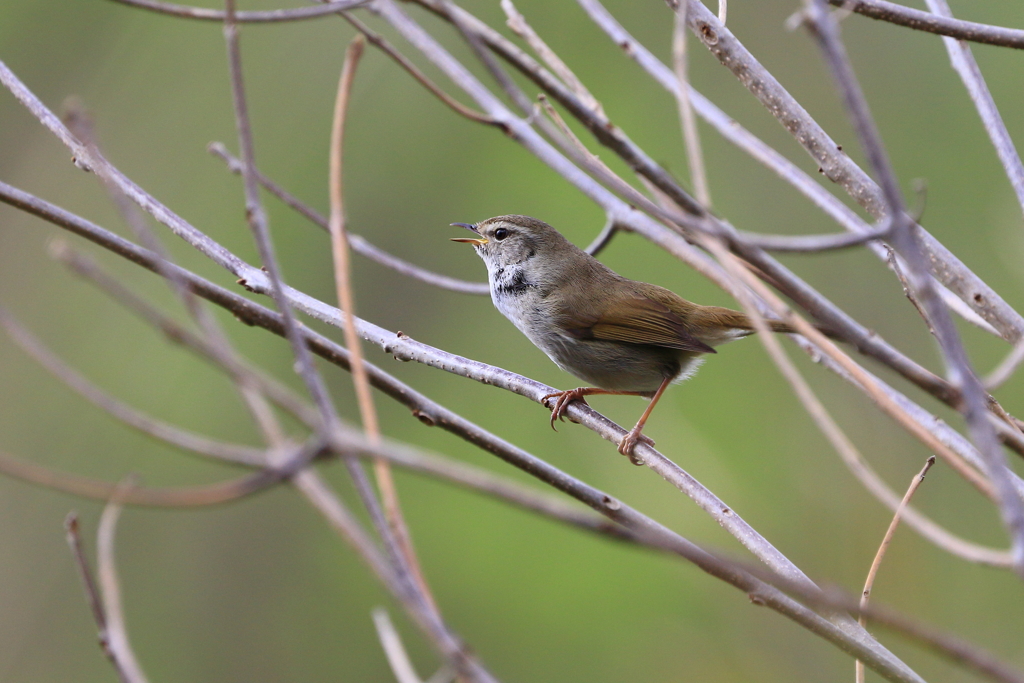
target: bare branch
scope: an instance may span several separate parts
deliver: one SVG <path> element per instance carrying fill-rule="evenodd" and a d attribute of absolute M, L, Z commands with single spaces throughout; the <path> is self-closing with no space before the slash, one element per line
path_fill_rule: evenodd
<path fill-rule="evenodd" d="M 612 217 L 609 217 L 601 231 L 585 249 L 586 252 L 595 256 L 599 254 L 603 249 L 609 245 L 611 241 L 617 233 L 619 229 Z"/>
<path fill-rule="evenodd" d="M 498 682 L 465 647 L 460 640 L 449 632 L 430 614 L 423 609 L 423 604 L 416 594 L 410 592 L 411 585 L 396 574 L 391 563 L 387 561 L 361 527 L 358 521 L 315 471 L 307 470 L 299 474 L 294 480 L 295 485 L 343 538 L 353 546 L 390 591 L 406 605 L 410 615 L 430 638 L 440 652 L 451 661 L 457 672 L 471 680 L 486 683 Z"/>
<path fill-rule="evenodd" d="M 253 171 L 255 167 L 252 137 L 243 83 L 237 26 L 234 22 L 234 0 L 225 0 L 226 11 L 224 33 L 227 45 L 236 123 L 239 135 L 246 204 L 246 216 L 251 228 L 290 343 L 302 376 L 321 413 L 321 420 L 330 433 L 338 423 L 337 414 L 322 378 L 317 371 L 302 335 L 302 328 L 294 317 L 292 306 L 280 273 L 269 232 L 267 218 L 259 198 L 259 186 Z M 409 567 L 398 539 L 394 536 L 384 513 L 371 488 L 361 464 L 347 457 L 345 463 L 359 495 L 384 543 L 401 584 L 409 583 L 412 591 L 401 590 L 398 594 L 410 599 L 406 606 L 415 614 L 421 614 L 420 602 L 426 613 L 422 615 L 424 625 L 436 645 L 462 670 L 474 672 L 473 681 L 494 680 L 481 666 L 471 667 L 462 645 L 431 607 L 429 600 L 422 591 L 417 590 L 414 571 Z"/>
<path fill-rule="evenodd" d="M 161 273 L 202 331 L 215 353 L 216 362 L 223 364 L 227 369 L 249 411 L 268 443 L 277 444 L 283 442 L 284 437 L 281 426 L 268 403 L 254 385 L 252 374 L 239 362 L 224 332 L 200 300 L 191 293 L 167 266 L 170 260 L 166 250 L 153 232 L 139 209 L 120 188 L 107 165 L 99 164 L 94 169 L 111 199 L 124 220 L 130 227 L 143 246 L 158 255 Z M 79 140 L 96 156 L 102 156 L 93 132 L 94 127 L 90 118 L 81 105 L 74 98 L 66 116 L 68 126 Z"/>
<path fill-rule="evenodd" d="M 123 504 L 158 507 L 199 507 L 225 504 L 263 491 L 289 478 L 311 462 L 323 450 L 319 443 L 308 443 L 300 447 L 293 447 L 285 464 L 277 468 L 270 468 L 215 484 L 183 487 L 147 487 L 135 486 L 123 493 Z M 0 473 L 36 485 L 91 499 L 108 500 L 117 491 L 117 485 L 104 481 L 58 471 L 0 452 Z"/>
<path fill-rule="evenodd" d="M 987 473 L 997 493 L 1000 512 L 1010 536 L 1015 569 L 1024 579 L 1024 502 L 1014 488 L 994 429 L 988 418 L 988 396 L 973 370 L 949 313 L 938 297 L 928 272 L 928 258 L 922 246 L 916 227 L 905 213 L 899 187 L 865 100 L 845 53 L 833 20 L 828 14 L 823 0 L 809 0 L 807 7 L 807 21 L 825 56 L 866 156 L 879 180 L 887 211 L 894 221 L 892 243 L 908 263 L 907 274 L 911 289 L 926 312 L 942 351 L 951 383 L 960 390 L 963 398 L 962 410 L 976 445 L 985 462 Z"/>
<path fill-rule="evenodd" d="M 1001 27 L 954 19 L 949 16 L 943 16 L 915 9 L 883 0 L 828 0 L 832 4 L 874 19 L 885 21 L 909 28 L 947 36 L 957 39 L 1019 49 L 1024 49 L 1024 30 Z"/>
<path fill-rule="evenodd" d="M 275 23 L 313 19 L 353 9 L 368 4 L 369 0 L 333 0 L 324 4 L 306 7 L 258 11 L 240 11 L 235 13 L 235 21 L 239 23 Z M 181 5 L 153 0 L 112 0 L 122 4 L 176 17 L 217 22 L 223 22 L 226 16 L 224 11 Z"/>
<path fill-rule="evenodd" d="M 267 218 L 259 197 L 259 187 L 254 174 L 254 149 L 242 74 L 238 30 L 235 20 L 235 9 L 234 0 L 225 0 L 224 34 L 227 48 L 233 104 L 238 134 L 245 193 L 245 208 L 246 218 L 253 233 L 262 264 L 269 278 L 275 302 L 281 312 L 288 338 L 292 346 L 299 372 L 320 412 L 324 425 L 333 425 L 336 419 L 333 404 L 322 379 L 317 372 L 310 356 L 300 337 L 299 324 L 295 319 L 291 305 L 284 294 L 284 286 L 270 236 Z"/>
<path fill-rule="evenodd" d="M 758 328 L 760 340 L 806 410 L 850 470 L 875 497 L 895 512 L 901 509 L 899 499 L 868 465 L 852 442 L 834 420 L 806 381 L 783 351 L 776 336 L 771 333 L 761 314 L 750 297 L 744 296 L 739 302 Z M 912 508 L 902 511 L 910 526 L 928 540 L 947 552 L 972 562 L 1000 567 L 1009 567 L 1013 563 L 1008 552 L 984 547 L 964 540 L 952 534 Z M 738 259 L 713 240 L 706 244 L 736 277 L 747 281 L 755 290 L 764 288 L 741 265 Z M 810 326 L 801 320 L 800 326 Z M 831 353 L 826 347 L 824 353 Z"/>
<path fill-rule="evenodd" d="M 728 67 L 797 140 L 817 163 L 824 175 L 841 186 L 875 218 L 885 217 L 884 203 L 880 188 L 842 150 L 779 83 L 727 29 L 700 2 L 690 2 L 688 21 L 695 34 L 721 63 Z M 933 275 L 996 329 L 1007 341 L 1015 341 L 1024 334 L 1024 319 L 950 252 L 925 231 L 918 227 Z M 659 62 L 626 33 L 597 0 L 577 0 L 595 22 L 629 53 L 645 57 L 642 63 L 668 91 L 674 89 L 676 81 L 670 70 Z M 756 157 L 763 162 L 771 160 L 784 179 L 792 182 L 796 177 L 792 165 L 781 164 L 779 154 L 760 149 Z M 735 142 L 744 142 L 744 149 L 751 149 L 752 136 L 725 136 Z M 704 117 L 706 108 L 695 93 L 693 99 L 695 110 Z M 726 116 L 720 126 L 712 122 L 724 134 L 723 125 L 736 125 Z M 805 192 L 812 192 L 805 182 L 797 187 Z M 823 196 L 815 202 L 824 207 Z M 871 229 L 865 223 L 862 232 Z M 884 253 L 875 253 L 882 259 Z"/>

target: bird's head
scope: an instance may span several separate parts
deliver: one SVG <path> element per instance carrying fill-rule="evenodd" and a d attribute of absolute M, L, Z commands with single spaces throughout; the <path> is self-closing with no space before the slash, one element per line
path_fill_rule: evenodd
<path fill-rule="evenodd" d="M 490 271 L 517 264 L 523 264 L 539 255 L 543 258 L 556 258 L 566 250 L 575 250 L 574 246 L 552 227 L 542 221 L 524 215 L 504 215 L 487 219 L 477 224 L 459 223 L 452 223 L 453 226 L 463 227 L 476 234 L 474 238 L 452 238 L 452 241 L 472 244 L 476 252 L 486 263 Z"/>

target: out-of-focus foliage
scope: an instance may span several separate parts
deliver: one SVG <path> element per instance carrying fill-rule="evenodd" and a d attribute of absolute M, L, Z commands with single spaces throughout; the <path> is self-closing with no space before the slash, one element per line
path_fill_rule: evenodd
<path fill-rule="evenodd" d="M 398 483 L 427 575 L 449 620 L 502 681 L 837 681 L 852 674 L 852 662 L 837 650 L 682 563 L 583 535 L 464 492 L 399 472 Z M 153 681 L 391 681 L 368 611 L 389 601 L 361 564 L 297 495 L 285 488 L 224 508 L 186 512 L 127 510 L 118 547 L 129 627 L 139 656 Z M 0 4 L 0 57 L 53 109 L 75 94 L 90 108 L 105 153 L 129 176 L 189 220 L 251 261 L 256 255 L 244 221 L 241 183 L 203 149 L 215 139 L 236 148 L 221 28 L 147 13 L 102 0 L 7 0 Z M 890 517 L 848 474 L 754 340 L 723 349 L 695 378 L 670 391 L 647 429 L 663 451 L 706 484 L 810 575 L 857 591 Z M 448 242 L 450 224 L 509 212 L 537 215 L 584 245 L 604 224 L 599 210 L 515 143 L 446 109 L 381 54 L 370 49 L 357 76 L 348 137 L 346 187 L 352 230 L 421 265 L 461 277 L 483 279 L 483 267 L 470 251 Z M 929 182 L 924 225 L 1019 309 L 1024 305 L 1024 233 L 1019 206 L 939 38 L 852 16 L 843 22 L 844 36 L 905 189 L 918 177 Z M 47 242 L 62 236 L 57 228 L 0 205 L 0 304 L 7 306 L 82 372 L 122 399 L 190 429 L 255 444 L 255 431 L 228 381 L 166 341 L 47 258 Z M 60 524 L 69 508 L 81 510 L 85 530 L 95 529 L 99 506 L 0 478 L 0 681 L 110 681 L 113 676 L 98 647 Z M 352 28 L 336 18 L 243 29 L 243 52 L 260 169 L 315 206 L 326 211 L 327 142 L 337 75 Z M 114 480 L 135 471 L 152 485 L 213 481 L 235 472 L 190 458 L 131 432 L 69 392 L 0 336 L 0 449 L 71 471 Z M 686 498 L 591 434 L 568 423 L 555 435 L 543 409 L 499 390 L 391 358 L 371 348 L 368 359 L 471 419 L 664 521 L 695 541 L 740 554 L 741 549 Z M 1024 589 L 1011 576 L 952 560 L 906 530 L 899 531 L 876 585 L 874 597 L 957 631 L 1024 667 Z M 566 388 L 575 385 L 499 315 L 487 299 L 441 292 L 357 259 L 357 312 L 375 322 L 444 348 Z M 674 103 L 587 19 L 576 3 L 523 0 L 516 5 L 602 102 L 612 120 L 682 179 L 687 174 Z M 0 178 L 128 235 L 95 179 L 73 167 L 67 151 L 4 92 L 0 92 Z M 785 261 L 853 315 L 932 368 L 938 359 L 923 325 L 884 266 L 860 250 L 826 256 L 786 257 Z M 734 2 L 728 25 L 856 159 L 860 154 L 812 42 L 782 25 L 800 2 Z M 798 234 L 837 229 L 796 193 L 702 125 L 714 209 L 744 230 Z M 873 464 L 899 490 L 928 455 L 859 396 L 801 356 L 797 362 Z M 289 282 L 327 300 L 333 297 L 326 235 L 268 197 L 273 233 Z M 700 91 L 808 171 L 813 163 L 725 69 L 695 44 L 691 78 Z M 734 305 L 726 295 L 640 238 L 620 235 L 601 258 L 624 274 L 656 282 L 698 302 Z M 992 508 L 940 464 L 917 495 L 919 504 L 946 525 L 986 544 L 1005 543 Z M 386 433 L 525 481 L 526 477 L 377 397 Z M 1024 132 L 1024 60 L 1013 50 L 972 46 L 1012 134 Z M 608 6 L 643 43 L 668 59 L 673 18 L 662 2 L 616 0 Z M 286 343 L 220 316 L 232 337 L 250 358 L 298 387 Z M 184 316 L 158 278 L 72 238 L 145 296 Z M 963 18 L 1006 25 L 1021 23 L 1016 1 L 953 4 Z M 893 638 L 884 640 L 927 677 L 956 682 L 969 677 Z M 973 360 L 985 372 L 999 362 L 1006 345 L 965 328 Z M 231 279 L 161 230 L 180 262 L 228 286 Z M 392 611 L 423 674 L 437 661 L 396 608 Z M 345 416 L 356 419 L 349 375 L 329 366 L 325 372 Z M 637 399 L 598 398 L 594 406 L 626 424 L 642 409 Z M 450 27 L 410 5 L 406 7 L 460 55 L 470 55 Z M 997 393 L 1009 411 L 1024 412 L 1019 376 Z M 504 29 L 497 1 L 472 0 L 465 7 Z M 956 425 L 957 418 L 895 379 L 891 380 Z M 323 467 L 347 494 L 340 467 Z"/>

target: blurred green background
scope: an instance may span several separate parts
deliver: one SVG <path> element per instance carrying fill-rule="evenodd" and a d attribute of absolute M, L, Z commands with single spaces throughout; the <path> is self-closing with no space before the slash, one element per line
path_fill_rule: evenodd
<path fill-rule="evenodd" d="M 452 487 L 398 471 L 402 499 L 430 582 L 449 621 L 502 681 L 848 681 L 853 662 L 834 648 L 680 561 L 594 538 Z M 130 634 L 152 681 L 393 681 L 371 625 L 370 609 L 388 606 L 424 678 L 438 659 L 353 554 L 294 491 L 284 487 L 232 505 L 195 511 L 127 510 L 119 530 L 118 555 Z M 119 168 L 171 208 L 253 263 L 257 257 L 244 220 L 241 183 L 204 150 L 211 140 L 236 148 L 221 27 L 155 15 L 102 0 L 0 2 L 0 56 L 53 110 L 74 94 L 92 111 L 101 145 Z M 669 392 L 647 428 L 664 452 L 707 485 L 812 577 L 858 590 L 890 517 L 850 476 L 754 340 L 724 348 L 695 378 Z M 346 150 L 346 189 L 352 229 L 384 248 L 439 272 L 482 280 L 484 267 L 469 250 L 449 243 L 449 223 L 519 212 L 545 219 L 583 246 L 600 230 L 604 216 L 580 194 L 502 134 L 458 118 L 371 47 L 357 76 Z M 939 38 L 852 16 L 842 24 L 849 49 L 908 196 L 915 177 L 928 181 L 926 227 L 1019 309 L 1024 305 L 1024 239 L 1020 208 Z M 164 419 L 216 437 L 258 444 L 254 428 L 230 384 L 208 366 L 175 347 L 47 257 L 47 245 L 61 230 L 0 204 L 0 301 L 84 374 L 115 395 Z M 115 677 L 101 653 L 61 527 L 68 510 L 79 510 L 90 549 L 101 506 L 0 478 L 0 681 L 109 681 Z M 260 169 L 325 212 L 327 141 L 338 72 L 352 29 L 341 20 L 244 27 L 242 45 Z M 152 486 L 216 481 L 239 472 L 183 455 L 135 433 L 71 393 L 0 335 L 0 449 L 51 466 L 113 481 L 134 471 Z M 555 435 L 542 408 L 502 391 L 411 363 L 399 364 L 373 347 L 368 358 L 440 402 L 673 527 L 692 540 L 744 557 L 740 547 L 689 500 L 588 431 L 568 423 Z M 966 565 L 901 529 L 881 570 L 874 597 L 960 633 L 1024 668 L 1024 588 L 1007 573 Z M 387 329 L 566 388 L 575 385 L 497 313 L 487 299 L 437 291 L 356 257 L 357 312 Z M 674 102 L 619 51 L 572 2 L 518 1 L 519 9 L 600 99 L 612 120 L 684 181 L 687 175 Z M 96 179 L 73 168 L 67 151 L 5 92 L 0 92 L 0 178 L 128 236 Z M 783 260 L 861 321 L 928 366 L 942 371 L 927 331 L 885 267 L 864 251 Z M 784 30 L 797 0 L 730 3 L 729 26 L 856 159 L 860 154 L 814 47 L 804 32 Z M 701 124 L 715 209 L 742 229 L 797 234 L 837 229 L 802 197 Z M 792 356 L 873 465 L 900 491 L 929 454 L 860 396 L 791 347 Z M 326 236 L 268 196 L 273 236 L 290 283 L 330 302 L 333 285 Z M 784 131 L 702 47 L 694 45 L 691 78 L 706 96 L 811 173 L 816 168 Z M 1004 546 L 1004 534 L 993 510 L 940 462 L 917 495 L 917 503 L 944 525 L 979 542 Z M 722 292 L 639 237 L 619 236 L 601 258 L 623 274 L 655 282 L 703 304 L 736 305 Z M 379 394 L 377 402 L 387 434 L 526 482 L 527 477 L 446 433 L 426 428 Z M 1012 134 L 1024 131 L 1024 62 L 1019 51 L 972 46 Z M 662 2 L 607 1 L 608 8 L 657 55 L 669 58 L 672 17 Z M 219 316 L 247 357 L 299 388 L 284 341 Z M 159 279 L 76 238 L 67 239 L 183 320 L 179 307 Z M 885 642 L 930 680 L 965 681 L 973 678 L 884 632 Z M 953 2 L 957 16 L 1004 25 L 1020 24 L 1018 1 Z M 995 366 L 1008 346 L 964 327 L 972 358 L 983 373 Z M 175 259 L 228 287 L 232 279 L 160 228 Z M 593 405 L 623 424 L 631 424 L 644 405 L 636 399 L 598 398 Z M 323 366 L 343 415 L 357 419 L 349 375 Z M 414 6 L 407 8 L 460 56 L 469 54 L 450 28 Z M 958 427 L 958 417 L 870 362 L 868 366 Z M 1011 412 L 1024 413 L 1024 386 L 1018 376 L 996 394 Z M 497 0 L 466 0 L 465 7 L 504 29 Z M 327 464 L 322 470 L 352 500 L 340 467 Z M 243 3 L 243 10 L 276 7 L 264 0 Z"/>

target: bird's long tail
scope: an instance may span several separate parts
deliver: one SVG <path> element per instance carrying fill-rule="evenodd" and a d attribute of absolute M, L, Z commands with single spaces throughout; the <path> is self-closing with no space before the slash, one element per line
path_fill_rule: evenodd
<path fill-rule="evenodd" d="M 700 317 L 698 324 L 705 329 L 740 330 L 747 331 L 751 334 L 756 332 L 755 326 L 747 315 L 741 312 L 719 307 L 703 307 L 695 317 Z M 765 320 L 773 332 L 787 334 L 799 334 L 798 330 L 789 324 L 778 320 Z M 827 336 L 833 339 L 840 339 L 833 330 L 815 323 L 814 327 Z"/>

